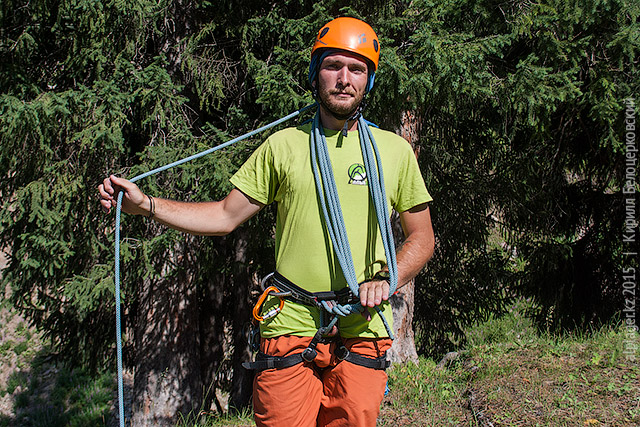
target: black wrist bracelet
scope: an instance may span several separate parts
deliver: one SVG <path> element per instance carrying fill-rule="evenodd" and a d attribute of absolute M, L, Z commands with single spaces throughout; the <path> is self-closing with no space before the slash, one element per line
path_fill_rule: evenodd
<path fill-rule="evenodd" d="M 148 218 L 151 219 L 154 217 L 155 213 L 155 204 L 154 200 L 151 196 L 147 195 L 148 199 L 149 199 L 150 207 Z"/>

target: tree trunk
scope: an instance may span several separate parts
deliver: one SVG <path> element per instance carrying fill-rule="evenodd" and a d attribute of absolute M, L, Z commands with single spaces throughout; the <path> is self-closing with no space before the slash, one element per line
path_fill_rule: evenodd
<path fill-rule="evenodd" d="M 229 409 L 234 411 L 244 409 L 250 405 L 254 372 L 241 367 L 243 362 L 251 361 L 252 354 L 244 332 L 245 328 L 251 317 L 251 303 L 252 271 L 247 255 L 247 244 L 249 236 L 246 229 L 236 230 L 237 236 L 235 251 L 235 257 L 232 292 L 234 304 L 234 309 L 232 315 L 233 350 L 232 367 L 233 371 L 232 386 L 229 405 Z"/>
<path fill-rule="evenodd" d="M 403 363 L 409 361 L 416 363 L 418 362 L 418 357 L 415 345 L 415 338 L 412 324 L 413 320 L 414 304 L 414 280 L 412 280 L 389 299 L 393 309 L 394 328 L 395 339 L 391 348 L 388 353 L 389 360 L 393 363 Z"/>
<path fill-rule="evenodd" d="M 413 329 L 414 299 L 415 281 L 412 280 L 398 291 L 396 295 L 393 296 L 389 299 L 393 309 L 395 339 L 388 355 L 389 360 L 393 363 L 403 363 L 409 361 L 417 363 L 418 357 L 415 345 L 415 338 Z M 405 111 L 402 115 L 402 123 L 401 128 L 397 130 L 397 133 L 407 140 L 413 147 L 417 157 L 416 144 L 418 140 L 420 128 L 420 124 L 416 114 L 410 111 Z M 396 243 L 398 246 L 403 240 L 403 234 L 398 215 L 394 213 L 392 221 Z"/>
<path fill-rule="evenodd" d="M 221 383 L 227 382 L 229 377 L 228 368 L 223 365 L 225 352 L 229 346 L 229 340 L 227 336 L 227 328 L 226 315 L 229 299 L 223 288 L 225 283 L 222 275 L 210 275 L 210 280 L 201 284 L 202 288 L 201 304 L 199 312 L 200 318 L 200 331 L 201 335 L 200 342 L 201 363 L 200 370 L 205 389 L 205 393 L 203 405 L 204 409 L 209 409 L 214 402 L 219 413 L 226 410 L 216 398 L 216 391 Z"/>
<path fill-rule="evenodd" d="M 158 279 L 154 278 L 144 280 L 139 289 L 139 304 L 135 327 L 135 365 L 132 425 L 137 427 L 152 426 L 174 426 L 178 420 L 178 414 L 186 415 L 199 410 L 204 395 L 200 373 L 200 361 L 198 325 L 199 318 L 196 286 L 189 266 L 190 262 L 184 259 L 188 240 L 193 238 L 187 235 L 186 241 L 177 241 L 172 248 L 167 248 L 159 262 L 159 269 L 164 275 L 170 268 L 175 272 L 175 265 L 182 265 L 188 268 L 178 268 L 176 273 Z"/>

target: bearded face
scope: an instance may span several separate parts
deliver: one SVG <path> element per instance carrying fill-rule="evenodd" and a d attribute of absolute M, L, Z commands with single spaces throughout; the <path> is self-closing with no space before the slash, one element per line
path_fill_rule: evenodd
<path fill-rule="evenodd" d="M 349 117 L 356 109 L 363 99 L 368 79 L 367 63 L 357 55 L 345 52 L 330 55 L 325 58 L 320 66 L 318 74 L 318 96 L 323 106 L 337 117 Z"/>

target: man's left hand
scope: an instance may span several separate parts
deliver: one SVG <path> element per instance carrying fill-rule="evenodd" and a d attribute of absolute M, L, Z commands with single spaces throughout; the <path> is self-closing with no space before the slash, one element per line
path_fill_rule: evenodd
<path fill-rule="evenodd" d="M 367 321 L 371 321 L 371 315 L 367 308 L 376 306 L 380 304 L 384 301 L 388 300 L 390 287 L 388 282 L 385 280 L 373 280 L 362 283 L 359 288 L 360 303 L 365 309 L 361 314 Z"/>
<path fill-rule="evenodd" d="M 363 307 L 373 307 L 379 305 L 384 301 L 388 300 L 390 287 L 388 282 L 385 280 L 373 280 L 362 283 L 359 288 L 359 292 L 360 302 Z"/>

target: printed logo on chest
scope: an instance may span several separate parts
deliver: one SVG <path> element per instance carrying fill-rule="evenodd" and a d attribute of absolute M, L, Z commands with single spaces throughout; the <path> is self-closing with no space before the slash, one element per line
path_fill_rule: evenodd
<path fill-rule="evenodd" d="M 355 163 L 350 166 L 348 170 L 349 184 L 358 185 L 367 185 L 367 178 L 365 169 L 362 164 Z"/>

